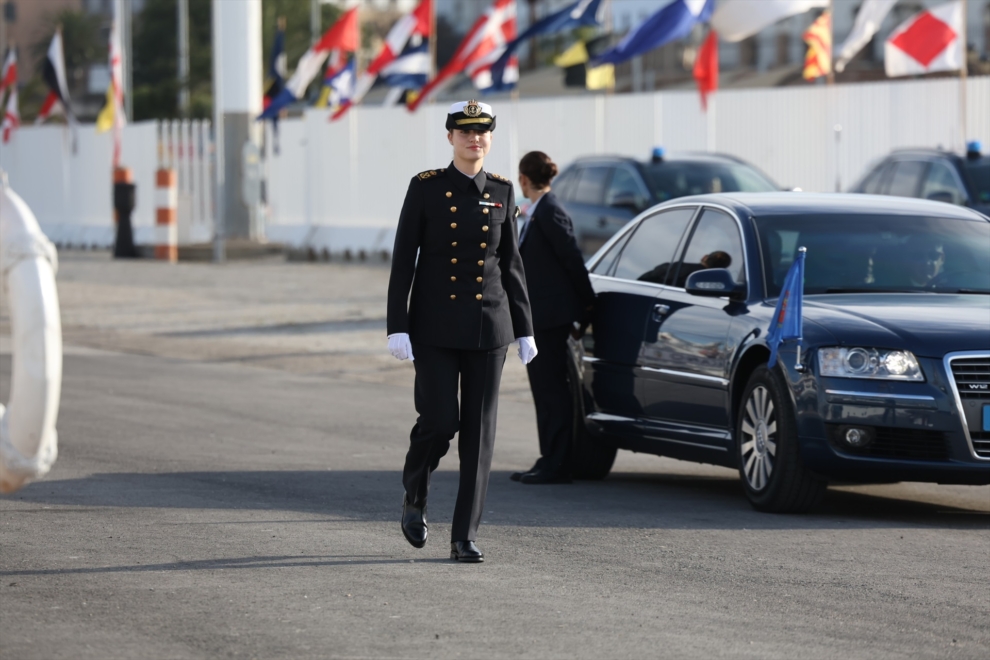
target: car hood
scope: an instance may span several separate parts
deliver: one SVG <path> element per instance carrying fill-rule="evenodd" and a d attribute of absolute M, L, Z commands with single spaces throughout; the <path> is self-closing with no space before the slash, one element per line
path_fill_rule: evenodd
<path fill-rule="evenodd" d="M 817 329 L 807 324 L 805 335 L 810 342 L 829 342 L 828 334 L 840 345 L 865 345 L 883 348 L 899 348 L 909 350 L 920 356 L 939 358 L 949 352 L 967 350 L 990 350 L 990 296 L 973 294 L 845 294 L 808 296 L 804 300 L 804 315 Z"/>

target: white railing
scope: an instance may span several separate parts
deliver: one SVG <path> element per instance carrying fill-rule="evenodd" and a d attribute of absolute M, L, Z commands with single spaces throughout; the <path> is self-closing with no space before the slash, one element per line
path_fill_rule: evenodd
<path fill-rule="evenodd" d="M 115 234 L 112 204 L 112 133 L 97 134 L 92 124 L 78 127 L 74 152 L 70 130 L 64 126 L 24 126 L 14 133 L 9 143 L 0 147 L 0 165 L 8 174 L 11 185 L 33 210 L 43 230 L 56 245 L 87 248 L 105 248 L 113 245 Z M 209 121 L 141 121 L 124 127 L 120 163 L 133 171 L 137 202 L 131 218 L 137 245 L 152 245 L 154 241 L 155 206 L 155 172 L 160 167 L 175 167 L 178 171 L 179 197 L 179 242 L 185 244 L 210 240 L 213 225 L 212 143 Z"/>

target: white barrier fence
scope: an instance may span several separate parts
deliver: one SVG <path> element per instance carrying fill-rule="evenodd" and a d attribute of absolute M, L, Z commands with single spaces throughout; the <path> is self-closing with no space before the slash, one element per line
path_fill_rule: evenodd
<path fill-rule="evenodd" d="M 44 232 L 56 245 L 91 248 L 112 246 L 116 235 L 112 202 L 112 136 L 110 132 L 98 134 L 90 124 L 78 127 L 74 151 L 72 134 L 66 126 L 46 126 L 25 126 L 14 133 L 9 143 L 0 147 L 0 165 L 8 174 L 11 187 L 24 199 L 35 214 Z M 180 244 L 208 241 L 213 233 L 212 145 L 209 121 L 149 121 L 125 126 L 122 140 L 121 164 L 132 170 L 137 190 L 132 222 L 136 245 L 155 244 L 156 170 L 160 167 L 175 168 L 178 176 L 178 228 Z"/>
<path fill-rule="evenodd" d="M 896 148 L 918 146 L 960 148 L 966 139 L 978 139 L 990 147 L 990 77 L 978 77 L 966 81 L 966 127 L 961 127 L 960 84 L 957 79 L 943 79 L 724 91 L 716 93 L 708 115 L 701 112 L 695 91 L 671 91 L 630 95 L 602 95 L 494 102 L 499 122 L 485 167 L 514 180 L 518 158 L 534 148 L 547 152 L 563 167 L 578 156 L 607 153 L 646 158 L 657 144 L 671 151 L 718 151 L 738 156 L 761 168 L 783 186 L 796 186 L 808 191 L 834 191 L 837 179 L 847 189 L 873 160 Z M 329 123 L 329 112 L 315 109 L 279 123 L 278 154 L 269 127 L 266 142 L 267 202 L 265 232 L 269 240 L 331 253 L 369 254 L 391 250 L 395 224 L 408 181 L 418 171 L 445 166 L 451 154 L 443 127 L 446 105 L 436 104 L 412 115 L 400 108 L 358 107 L 338 122 Z M 0 151 L 0 165 L 9 172 L 11 184 L 34 210 L 44 231 L 59 245 L 112 245 L 113 229 L 110 191 L 111 137 L 82 126 L 77 154 L 71 153 L 68 131 L 61 127 L 24 127 Z M 177 168 L 179 177 L 179 243 L 207 241 L 212 233 L 213 198 L 208 122 L 147 122 L 126 127 L 122 161 L 133 169 L 139 193 L 134 218 L 136 242 L 151 244 L 154 225 L 154 175 L 159 163 Z M 842 125 L 838 142 L 835 125 Z"/>

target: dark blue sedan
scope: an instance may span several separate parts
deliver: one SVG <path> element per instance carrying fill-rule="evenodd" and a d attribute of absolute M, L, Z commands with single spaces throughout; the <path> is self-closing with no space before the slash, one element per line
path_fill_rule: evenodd
<path fill-rule="evenodd" d="M 920 481 L 959 484 L 990 484 L 990 220 L 972 210 L 929 201 L 865 195 L 770 193 L 733 193 L 682 198 L 651 208 L 626 226 L 588 262 L 598 297 L 593 320 L 582 340 L 571 342 L 576 419 L 574 473 L 581 478 L 602 478 L 609 472 L 618 448 L 738 468 L 747 497 L 758 510 L 805 511 L 820 500 L 829 481 L 854 482 Z M 799 247 L 806 247 L 803 343 L 784 342 L 777 365 L 769 369 L 766 338 L 782 283 Z"/>

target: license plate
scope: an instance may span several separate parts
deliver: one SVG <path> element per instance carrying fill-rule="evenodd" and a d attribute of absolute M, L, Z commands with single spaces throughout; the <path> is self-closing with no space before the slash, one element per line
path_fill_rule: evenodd
<path fill-rule="evenodd" d="M 982 431 L 990 431 L 990 405 L 984 405 L 982 411 Z"/>

